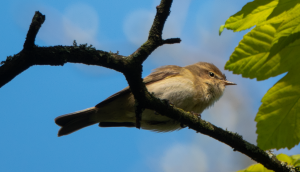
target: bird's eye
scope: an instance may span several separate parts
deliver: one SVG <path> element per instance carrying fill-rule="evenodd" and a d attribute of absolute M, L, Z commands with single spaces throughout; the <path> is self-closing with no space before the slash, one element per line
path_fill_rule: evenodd
<path fill-rule="evenodd" d="M 212 78 L 213 77 L 216 75 L 212 72 L 209 72 L 209 74 Z"/>

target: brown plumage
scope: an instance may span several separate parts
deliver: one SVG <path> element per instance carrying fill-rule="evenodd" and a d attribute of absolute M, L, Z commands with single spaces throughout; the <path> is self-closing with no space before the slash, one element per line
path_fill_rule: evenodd
<path fill-rule="evenodd" d="M 156 69 L 148 76 L 143 79 L 149 92 L 153 92 L 156 97 L 169 100 L 174 105 L 187 111 L 192 111 L 196 113 L 202 113 L 202 111 L 210 106 L 222 96 L 226 84 L 227 85 L 235 85 L 234 83 L 227 81 L 225 76 L 217 67 L 212 64 L 203 62 L 199 62 L 192 65 L 181 67 L 173 65 L 164 66 Z M 134 98 L 130 91 L 129 87 L 126 88 L 114 94 L 98 104 L 94 107 L 80 111 L 60 116 L 55 119 L 57 125 L 61 126 L 58 136 L 66 135 L 85 127 L 91 125 L 98 123 L 100 127 L 134 127 L 135 125 Z M 164 116 L 158 115 L 153 111 L 146 109 L 142 115 L 141 128 L 154 131 L 163 132 L 171 131 L 181 129 L 180 123 Z"/>

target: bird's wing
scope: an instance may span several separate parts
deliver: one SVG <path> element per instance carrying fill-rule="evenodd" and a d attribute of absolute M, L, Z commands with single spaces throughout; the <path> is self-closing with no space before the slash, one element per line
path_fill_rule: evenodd
<path fill-rule="evenodd" d="M 102 107 L 107 104 L 122 96 L 127 94 L 131 92 L 129 88 L 130 87 L 127 87 L 122 90 L 114 94 L 107 98 L 103 101 L 97 104 L 95 107 L 99 108 Z"/>
<path fill-rule="evenodd" d="M 148 85 L 166 78 L 172 77 L 180 74 L 180 72 L 182 69 L 183 68 L 178 66 L 172 65 L 167 65 L 169 66 L 165 66 L 155 69 L 155 71 L 151 73 L 151 74 L 144 78 L 143 82 L 147 85 Z M 131 93 L 131 92 L 128 86 L 122 90 L 112 95 L 106 99 L 95 106 L 95 107 L 99 108 L 102 107 L 107 104 L 124 95 Z"/>

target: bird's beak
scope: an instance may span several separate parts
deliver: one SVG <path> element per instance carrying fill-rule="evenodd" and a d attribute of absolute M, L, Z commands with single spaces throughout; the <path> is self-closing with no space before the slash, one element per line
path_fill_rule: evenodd
<path fill-rule="evenodd" d="M 237 85 L 237 84 L 226 80 L 224 81 L 225 85 Z"/>

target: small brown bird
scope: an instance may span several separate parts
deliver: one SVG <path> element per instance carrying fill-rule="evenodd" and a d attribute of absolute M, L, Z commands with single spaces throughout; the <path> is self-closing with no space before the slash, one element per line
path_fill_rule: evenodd
<path fill-rule="evenodd" d="M 158 98 L 168 100 L 177 107 L 187 111 L 191 111 L 197 113 L 202 113 L 202 111 L 215 103 L 222 95 L 226 85 L 236 85 L 235 83 L 227 81 L 225 76 L 215 65 L 204 62 L 200 62 L 183 67 L 172 65 L 165 66 L 158 68 L 148 76 L 143 79 L 149 92 L 154 94 Z M 135 101 L 133 95 L 128 86 L 126 88 L 109 97 L 95 106 L 84 110 L 60 116 L 55 119 L 55 123 L 61 127 L 58 133 L 58 136 L 66 135 L 93 124 L 99 123 L 99 127 L 135 127 L 136 118 L 134 105 Z M 176 121 L 165 116 L 160 115 L 151 110 L 146 109 L 142 115 L 141 128 L 159 132 L 166 132 L 181 129 L 180 122 Z"/>

